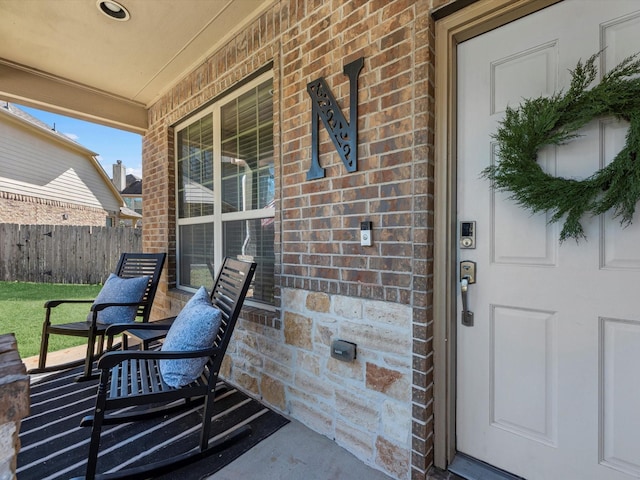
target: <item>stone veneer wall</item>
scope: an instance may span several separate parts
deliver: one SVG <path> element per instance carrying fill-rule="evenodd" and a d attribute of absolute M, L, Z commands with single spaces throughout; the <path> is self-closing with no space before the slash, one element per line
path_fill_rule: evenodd
<path fill-rule="evenodd" d="M 26 374 L 26 369 L 18 354 L 16 340 L 13 334 L 0 335 L 0 479 L 5 480 L 15 479 L 17 455 L 20 448 L 19 433 L 21 421 L 28 415 L 30 410 L 29 385 L 29 378 Z"/>
<path fill-rule="evenodd" d="M 412 309 L 409 305 L 286 288 L 282 293 L 284 328 L 279 330 L 244 320 L 235 331 L 222 374 L 241 387 L 261 395 L 263 400 L 329 437 L 364 461 L 398 478 L 408 478 L 411 452 L 411 424 L 412 340 L 411 335 Z M 357 356 L 354 362 L 341 361 L 330 357 L 330 343 L 336 339 L 343 339 L 357 344 Z"/>
<path fill-rule="evenodd" d="M 365 461 L 373 463 L 397 479 L 424 478 L 433 460 L 433 318 L 432 314 L 433 226 L 434 25 L 429 9 L 446 2 L 442 0 L 279 0 L 163 95 L 149 110 L 149 129 L 143 140 L 144 212 L 144 251 L 168 251 L 168 263 L 154 303 L 154 318 L 177 313 L 185 297 L 176 290 L 176 262 L 174 125 L 269 64 L 274 75 L 274 172 L 276 187 L 275 247 L 276 255 L 276 314 L 254 309 L 246 310 L 226 365 L 228 376 L 275 406 L 333 438 Z M 324 76 L 344 113 L 348 116 L 349 83 L 342 66 L 362 56 L 365 60 L 358 87 L 359 164 L 357 173 L 347 173 L 324 128 L 319 130 L 320 160 L 327 177 L 312 181 L 305 180 L 311 161 L 311 104 L 305 88 L 308 82 Z M 328 343 L 332 334 L 356 343 L 364 350 L 354 365 L 340 364 L 329 358 Z M 359 223 L 365 219 L 373 222 L 373 247 L 359 246 Z M 346 314 L 340 306 L 349 303 L 361 305 L 362 314 Z M 392 409 L 398 412 L 394 425 L 385 419 Z M 402 339 L 403 353 L 393 350 L 396 339 Z M 375 305 L 380 316 L 370 317 L 369 305 Z M 390 331 L 396 338 L 381 341 Z"/>

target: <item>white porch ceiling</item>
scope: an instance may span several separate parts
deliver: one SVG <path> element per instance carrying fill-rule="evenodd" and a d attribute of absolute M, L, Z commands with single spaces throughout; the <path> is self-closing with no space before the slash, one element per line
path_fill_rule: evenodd
<path fill-rule="evenodd" d="M 132 15 L 128 21 L 115 21 L 101 13 L 95 0 L 0 0 L 0 99 L 19 103 L 140 133 L 147 127 L 146 109 L 177 81 L 230 39 L 245 25 L 263 12 L 274 0 L 117 0 Z"/>

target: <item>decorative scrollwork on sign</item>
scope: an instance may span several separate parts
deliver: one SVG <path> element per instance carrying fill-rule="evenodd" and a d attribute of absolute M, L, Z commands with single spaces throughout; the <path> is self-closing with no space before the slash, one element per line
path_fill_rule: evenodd
<path fill-rule="evenodd" d="M 307 175 L 307 180 L 322 178 L 326 175 L 319 163 L 318 132 L 319 124 L 317 118 L 321 119 L 330 137 L 348 172 L 357 171 L 357 107 L 358 103 L 357 94 L 357 79 L 364 62 L 362 57 L 344 66 L 343 73 L 349 77 L 350 85 L 350 122 L 347 121 L 329 87 L 322 77 L 307 84 L 307 90 L 312 100 L 312 163 Z"/>

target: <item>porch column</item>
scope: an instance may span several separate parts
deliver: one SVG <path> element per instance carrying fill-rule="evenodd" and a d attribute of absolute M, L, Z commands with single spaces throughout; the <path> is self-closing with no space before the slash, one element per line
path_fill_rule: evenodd
<path fill-rule="evenodd" d="M 19 433 L 21 421 L 28 415 L 30 410 L 29 385 L 29 377 L 26 373 L 26 367 L 22 362 L 17 349 L 17 344 L 14 334 L 2 334 L 0 338 L 0 480 L 16 479 L 16 473 L 17 455 L 20 448 Z"/>

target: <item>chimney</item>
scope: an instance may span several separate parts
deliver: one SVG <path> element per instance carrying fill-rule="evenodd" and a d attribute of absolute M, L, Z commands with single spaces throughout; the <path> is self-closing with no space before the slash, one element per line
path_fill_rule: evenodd
<path fill-rule="evenodd" d="M 113 165 L 113 178 L 112 182 L 118 191 L 121 192 L 126 188 L 126 167 L 122 164 L 122 160 L 117 160 L 117 163 Z"/>

